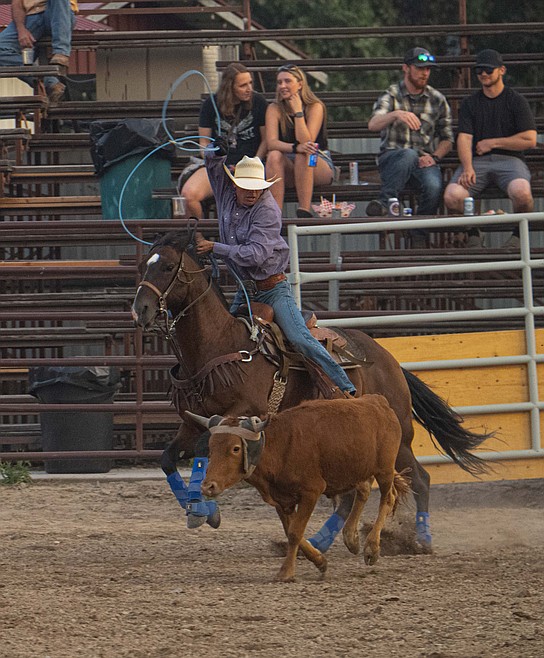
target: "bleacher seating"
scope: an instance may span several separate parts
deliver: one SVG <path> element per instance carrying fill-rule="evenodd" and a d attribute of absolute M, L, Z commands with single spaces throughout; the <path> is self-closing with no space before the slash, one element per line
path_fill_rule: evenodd
<path fill-rule="evenodd" d="M 141 404 L 163 400 L 168 385 L 166 369 L 172 360 L 163 341 L 155 336 L 145 336 L 145 352 L 155 360 L 141 357 L 134 343 L 142 338 L 131 322 L 130 306 L 138 278 L 137 265 L 147 248 L 135 244 L 115 221 L 102 221 L 98 183 L 91 163 L 88 132 L 57 132 L 60 127 L 77 130 L 91 120 L 160 117 L 164 101 L 68 101 L 51 108 L 43 94 L 1 99 L 0 117 L 14 117 L 16 128 L 0 131 L 0 261 L 0 303 L 5 311 L 0 322 L 1 383 L 0 388 L 0 445 L 9 450 L 39 446 L 39 426 L 25 387 L 29 366 L 56 358 L 60 364 L 69 357 L 121 364 L 124 380 L 122 402 L 135 403 L 131 410 L 116 414 L 116 428 L 124 446 L 137 438 L 139 450 L 176 428 L 176 416 L 167 405 L 147 412 Z M 378 316 L 405 311 L 467 309 L 500 300 L 518 300 L 523 296 L 520 276 L 498 274 L 420 277 L 345 282 L 340 285 L 340 311 L 334 311 L 335 317 Z M 243 31 L 198 31 L 106 32 L 74 35 L 75 49 L 158 47 L 177 44 L 252 43 L 258 39 L 291 40 L 338 37 L 338 32 L 329 28 L 320 30 Z M 342 251 L 344 270 L 412 264 L 440 264 L 447 260 L 463 263 L 517 257 L 511 253 L 490 249 L 465 250 L 452 248 L 447 233 L 439 233 L 430 250 L 413 250 L 400 231 L 401 249 L 389 248 Z M 375 198 L 380 187 L 374 152 L 348 152 L 333 154 L 342 174 L 338 183 L 315 191 L 315 197 L 336 195 L 338 200 L 365 201 Z M 396 58 L 343 58 L 332 60 L 301 60 L 296 63 L 308 71 L 361 70 L 395 71 L 400 65 Z M 318 92 L 328 108 L 355 107 L 368 115 L 380 89 Z M 202 99 L 169 102 L 167 115 L 173 119 L 177 136 L 194 132 Z M 342 28 L 341 38 L 371 38 L 425 34 L 430 27 L 392 26 L 381 28 Z M 542 31 L 544 24 L 456 26 L 456 34 L 473 35 Z M 332 139 L 377 137 L 368 131 L 365 121 L 335 120 L 333 115 L 328 128 Z M 129 228 L 140 238 L 151 242 L 155 233 L 183 225 L 179 220 L 127 221 Z M 327 283 L 307 284 L 305 300 L 322 317 L 329 317 Z M 528 153 L 535 195 L 544 196 L 544 148 Z M 306 269 L 317 271 L 333 269 L 328 254 L 316 250 L 300 253 Z M 508 66 L 543 65 L 543 53 L 505 54 Z M 439 62 L 451 70 L 472 65 L 472 56 L 439 57 Z M 273 60 L 246 61 L 253 72 L 273 73 L 281 62 Z M 433 332 L 486 328 L 483 320 L 432 328 Z M 362 186 L 347 185 L 348 162 L 359 161 Z M 543 88 L 519 89 L 542 112 Z M 461 101 L 471 89 L 442 89 L 451 101 Z M 173 164 L 173 177 L 177 176 L 189 158 L 179 152 Z M 457 161 L 453 153 L 442 162 L 446 181 Z M 534 275 L 535 295 L 544 298 L 544 281 L 539 272 Z M 221 279 L 228 298 L 234 293 L 233 283 L 222 268 Z M 111 15 L 134 12 L 134 7 L 114 8 L 103 11 Z M 432 26 L 433 33 L 447 35 L 453 26 Z M 209 219 L 201 227 L 213 235 L 217 225 Z M 523 320 L 504 320 L 504 328 L 521 325 Z M 26 412 L 10 412 L 23 403 L 31 405 Z M 382 328 L 375 335 L 391 335 L 397 330 Z M 81 162 L 66 164 L 72 154 L 79 154 Z M 537 115 L 539 131 L 544 130 L 544 116 Z M 286 201 L 294 200 L 294 192 L 287 191 Z M 99 255 L 115 249 L 115 257 Z M 138 417 L 142 410 L 146 433 Z M 34 135 L 26 126 L 34 121 Z M 227 62 L 217 61 L 219 72 Z M 295 221 L 285 219 L 285 228 Z"/>

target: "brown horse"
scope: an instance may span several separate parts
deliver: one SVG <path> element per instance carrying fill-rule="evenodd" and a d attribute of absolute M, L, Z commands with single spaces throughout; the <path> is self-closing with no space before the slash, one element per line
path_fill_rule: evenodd
<path fill-rule="evenodd" d="M 189 232 L 169 232 L 153 244 L 146 262 L 142 263 L 145 273 L 137 291 L 133 305 L 133 318 L 144 330 L 157 326 L 162 327 L 179 361 L 173 381 L 177 388 L 177 409 L 181 416 L 186 409 L 200 415 L 261 416 L 267 413 L 269 399 L 278 367 L 262 354 L 246 323 L 230 314 L 224 296 L 213 283 L 208 269 L 196 255 L 193 234 Z M 418 540 L 425 550 L 431 550 L 428 512 L 430 477 L 414 456 L 411 445 L 413 438 L 412 408 L 417 421 L 425 427 L 447 455 L 462 468 L 474 474 L 485 469 L 485 462 L 470 452 L 491 435 L 473 433 L 462 427 L 462 419 L 439 397 L 416 376 L 402 369 L 394 357 L 370 337 L 359 330 L 345 330 L 344 334 L 349 340 L 355 353 L 363 354 L 374 365 L 347 370 L 359 393 L 378 393 L 384 395 L 397 416 L 402 430 L 402 439 L 396 462 L 397 472 L 408 470 L 417 507 L 416 524 Z M 161 465 L 173 489 L 171 478 L 178 477 L 177 462 L 182 452 L 186 458 L 194 456 L 199 434 L 196 426 L 183 421 L 175 438 L 164 450 Z M 319 392 L 308 373 L 294 369 L 289 375 L 280 410 L 295 406 L 303 401 L 319 397 Z M 315 544 L 326 551 L 349 514 L 354 496 L 345 496 L 323 532 L 316 535 Z M 338 520 L 339 526 L 331 534 L 331 528 Z"/>

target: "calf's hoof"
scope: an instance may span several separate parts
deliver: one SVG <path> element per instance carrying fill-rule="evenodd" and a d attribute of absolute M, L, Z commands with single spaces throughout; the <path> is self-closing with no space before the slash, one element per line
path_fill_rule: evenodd
<path fill-rule="evenodd" d="M 360 539 L 358 530 L 352 531 L 347 530 L 344 526 L 343 533 L 343 540 L 346 547 L 351 553 L 355 555 L 359 554 L 360 550 Z"/>
<path fill-rule="evenodd" d="M 326 573 L 328 568 L 328 564 L 327 559 L 323 556 L 321 561 L 318 563 L 316 563 L 316 566 L 322 575 L 322 577 L 324 577 Z"/>
<path fill-rule="evenodd" d="M 276 582 L 288 583 L 292 583 L 296 582 L 296 579 L 295 574 L 283 574 L 281 570 L 277 575 L 275 579 Z"/>
<path fill-rule="evenodd" d="M 380 552 L 379 546 L 373 546 L 367 543 L 364 548 L 364 554 L 363 552 L 365 564 L 372 566 L 377 562 L 379 558 Z"/>

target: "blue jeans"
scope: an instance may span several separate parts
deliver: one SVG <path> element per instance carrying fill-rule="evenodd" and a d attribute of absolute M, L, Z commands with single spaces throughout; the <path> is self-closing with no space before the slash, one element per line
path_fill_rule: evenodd
<path fill-rule="evenodd" d="M 36 44 L 45 36 L 51 36 L 53 54 L 70 55 L 72 31 L 76 21 L 75 15 L 71 9 L 69 0 L 48 0 L 45 11 L 27 16 L 25 20 L 25 26 L 29 30 L 36 40 Z M 15 24 L 13 20 L 0 35 L 0 66 L 23 66 L 22 53 Z M 44 88 L 48 89 L 59 82 L 58 78 L 52 76 L 44 78 Z M 34 79 L 29 76 L 21 76 L 21 80 L 32 86 Z M 36 55 L 36 45 L 34 51 L 34 58 Z"/>
<path fill-rule="evenodd" d="M 270 305 L 273 309 L 276 322 L 295 351 L 299 352 L 319 365 L 335 384 L 343 391 L 354 391 L 355 387 L 343 370 L 334 360 L 323 346 L 313 337 L 308 329 L 292 295 L 290 285 L 286 280 L 277 284 L 269 291 L 257 291 L 253 300 Z M 231 306 L 231 313 L 235 312 L 240 304 L 245 303 L 245 297 L 242 291 L 238 290 Z"/>
<path fill-rule="evenodd" d="M 391 149 L 379 156 L 378 162 L 382 185 L 380 197 L 380 202 L 386 207 L 389 198 L 398 197 L 402 190 L 409 186 L 414 188 L 419 194 L 417 215 L 433 215 L 437 214 L 441 199 L 443 183 L 440 168 L 436 165 L 422 168 L 418 167 L 419 156 L 418 152 L 412 149 Z"/>

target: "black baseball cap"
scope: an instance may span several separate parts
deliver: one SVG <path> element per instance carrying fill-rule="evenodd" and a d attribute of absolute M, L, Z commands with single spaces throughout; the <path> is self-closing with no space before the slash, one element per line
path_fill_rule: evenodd
<path fill-rule="evenodd" d="M 406 52 L 404 56 L 404 63 L 408 65 L 413 65 L 419 68 L 437 66 L 435 58 L 427 49 L 419 47 L 415 47 Z"/>
<path fill-rule="evenodd" d="M 476 58 L 475 67 L 484 67 L 491 68 L 495 69 L 503 66 L 503 62 L 501 54 L 497 51 L 493 49 L 486 49 L 481 51 L 476 54 Z"/>

